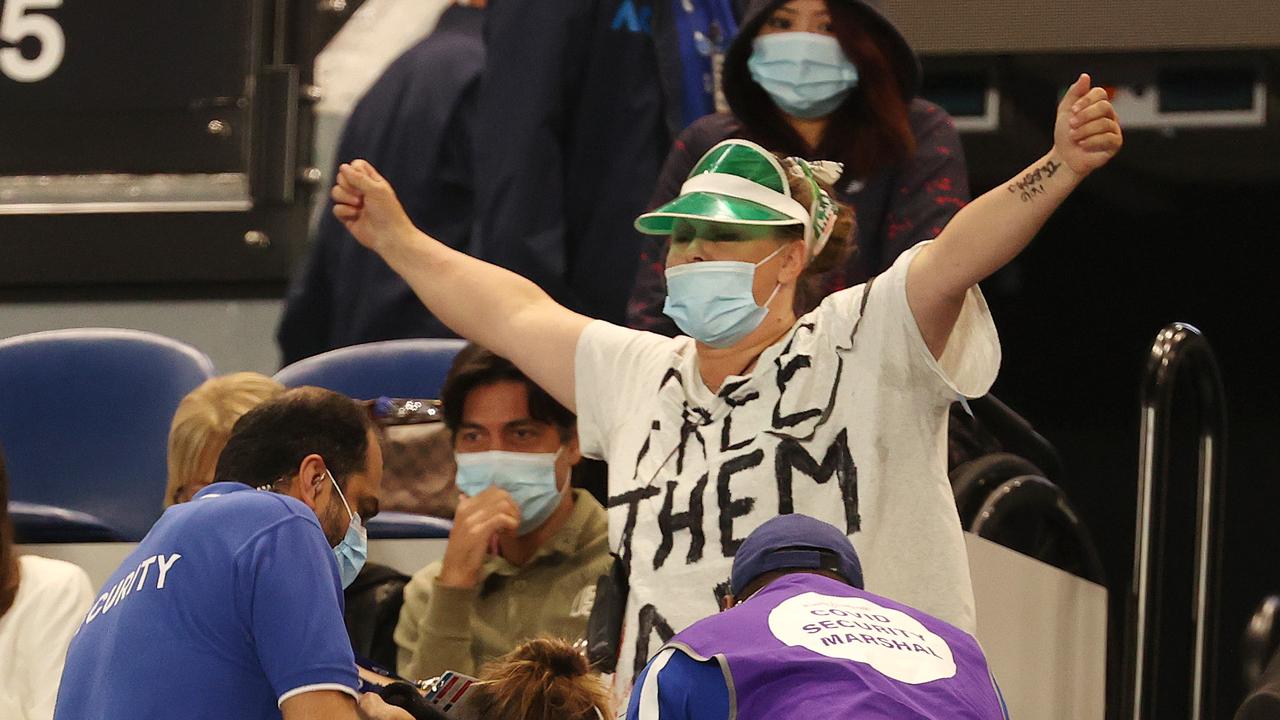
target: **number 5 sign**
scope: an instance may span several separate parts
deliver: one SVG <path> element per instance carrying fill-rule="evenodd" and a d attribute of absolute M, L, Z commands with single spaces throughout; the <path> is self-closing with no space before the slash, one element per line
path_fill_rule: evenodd
<path fill-rule="evenodd" d="M 4 8 L 0 12 L 0 44 L 8 46 L 0 48 L 0 73 L 17 82 L 31 83 L 46 79 L 55 72 L 62 63 L 65 49 L 65 36 L 61 27 L 55 19 L 37 11 L 54 9 L 61 6 L 63 0 L 0 0 Z M 21 42 L 33 37 L 39 44 L 38 54 L 31 58 L 25 57 L 20 47 Z"/>

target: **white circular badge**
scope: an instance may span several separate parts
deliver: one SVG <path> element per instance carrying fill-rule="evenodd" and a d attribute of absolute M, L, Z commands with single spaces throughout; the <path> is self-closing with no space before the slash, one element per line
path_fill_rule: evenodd
<path fill-rule="evenodd" d="M 956 667 L 951 649 L 943 638 L 927 629 L 916 619 L 900 611 L 884 607 L 868 599 L 825 595 L 814 592 L 807 592 L 782 602 L 769 614 L 769 629 L 776 638 L 787 645 L 802 647 L 828 657 L 863 663 L 896 681 L 916 685 L 956 676 Z"/>

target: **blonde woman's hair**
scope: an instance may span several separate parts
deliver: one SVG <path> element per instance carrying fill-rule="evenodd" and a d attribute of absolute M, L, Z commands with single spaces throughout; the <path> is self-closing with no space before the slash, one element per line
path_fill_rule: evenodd
<path fill-rule="evenodd" d="M 596 720 L 614 718 L 610 693 L 598 675 L 592 672 L 586 657 L 569 642 L 553 638 L 540 638 L 526 642 L 509 653 L 486 664 L 480 674 L 485 717 L 500 720 Z"/>
<path fill-rule="evenodd" d="M 168 442 L 168 478 L 164 501 L 165 508 L 178 501 L 179 495 L 190 482 L 202 480 L 196 476 L 202 471 L 201 461 L 215 451 L 219 452 L 226 443 L 233 425 L 241 416 L 261 403 L 284 392 L 284 386 L 268 376 L 252 372 L 240 372 L 207 380 L 182 399 L 176 411 L 171 426 Z"/>

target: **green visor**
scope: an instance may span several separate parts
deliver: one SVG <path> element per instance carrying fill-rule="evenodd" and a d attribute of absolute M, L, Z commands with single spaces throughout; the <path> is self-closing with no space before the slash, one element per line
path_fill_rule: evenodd
<path fill-rule="evenodd" d="M 682 195 L 652 211 L 639 216 L 635 222 L 636 229 L 646 235 L 668 235 L 672 233 L 676 220 L 684 220 L 743 225 L 803 225 L 795 218 L 754 201 L 708 192 L 690 192 Z"/>

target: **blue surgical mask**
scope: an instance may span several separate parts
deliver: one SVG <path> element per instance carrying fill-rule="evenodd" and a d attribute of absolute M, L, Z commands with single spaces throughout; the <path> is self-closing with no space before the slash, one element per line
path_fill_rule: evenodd
<path fill-rule="evenodd" d="M 748 335 L 760 325 L 768 314 L 768 307 L 780 288 L 777 284 L 763 306 L 756 304 L 753 289 L 755 269 L 777 256 L 787 246 L 783 245 L 758 263 L 734 261 L 708 261 L 687 263 L 666 269 L 667 296 L 663 311 L 685 334 L 711 347 L 722 348 L 731 346 Z"/>
<path fill-rule="evenodd" d="M 857 68 L 849 61 L 835 37 L 805 32 L 765 33 L 755 39 L 748 65 L 752 77 L 770 96 L 783 111 L 795 117 L 808 119 L 822 117 L 834 111 L 858 84 L 859 76 Z"/>
<path fill-rule="evenodd" d="M 500 451 L 484 451 L 455 454 L 457 468 L 456 483 L 460 491 L 469 496 L 475 496 L 492 485 L 507 491 L 519 507 L 521 518 L 516 534 L 524 536 L 540 527 L 560 504 L 564 493 L 558 486 L 556 474 L 556 462 L 560 453 L 531 453 Z"/>
<path fill-rule="evenodd" d="M 342 586 L 345 589 L 353 583 L 367 560 L 367 531 L 362 524 L 360 516 L 352 511 L 332 474 L 328 475 L 349 515 L 350 521 L 346 535 L 333 550 L 338 564 Z"/>

